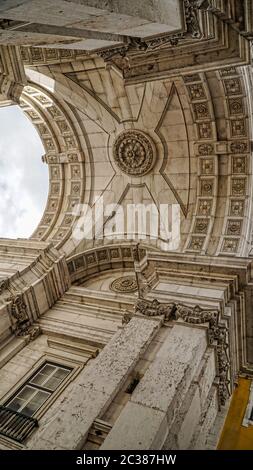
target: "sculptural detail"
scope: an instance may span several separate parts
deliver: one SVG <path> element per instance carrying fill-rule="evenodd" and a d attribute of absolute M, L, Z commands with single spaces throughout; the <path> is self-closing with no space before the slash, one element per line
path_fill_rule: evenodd
<path fill-rule="evenodd" d="M 155 148 L 151 138 L 141 131 L 137 130 L 131 130 L 127 131 L 123 131 L 115 140 L 113 148 L 113 156 L 116 163 L 121 170 L 128 175 L 137 176 L 143 176 L 151 170 L 155 162 Z"/>
<path fill-rule="evenodd" d="M 185 323 L 189 323 L 197 325 L 201 325 L 208 324 L 208 328 L 207 332 L 209 345 L 215 348 L 218 371 L 218 395 L 220 405 L 225 405 L 227 398 L 231 395 L 230 384 L 230 369 L 229 348 L 228 333 L 229 333 L 227 325 L 220 320 L 219 311 L 214 309 L 203 309 L 199 306 L 189 306 L 181 304 L 171 303 L 161 303 L 156 299 L 152 300 L 138 299 L 135 305 L 135 313 L 150 317 L 163 316 L 165 322 L 172 320 L 182 319 Z M 131 320 L 128 311 L 128 317 L 124 319 L 124 324 Z"/>
<path fill-rule="evenodd" d="M 131 293 L 136 292 L 138 288 L 135 276 L 125 276 L 116 279 L 111 283 L 110 288 L 113 291 L 117 293 Z"/>

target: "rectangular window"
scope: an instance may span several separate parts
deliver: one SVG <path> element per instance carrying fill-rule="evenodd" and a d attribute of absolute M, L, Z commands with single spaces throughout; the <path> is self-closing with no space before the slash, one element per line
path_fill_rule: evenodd
<path fill-rule="evenodd" d="M 4 405 L 0 405 L 0 435 L 16 440 L 22 444 L 38 424 L 36 417 L 36 413 L 51 396 L 71 372 L 72 368 L 55 364 L 50 362 L 47 362 L 42 365 Z"/>
<path fill-rule="evenodd" d="M 27 416 L 32 417 L 50 397 L 53 393 L 61 384 L 69 374 L 72 369 L 68 367 L 62 366 L 47 362 L 41 366 L 37 372 L 23 385 L 15 395 L 6 402 L 5 405 L 8 409 L 21 413 Z"/>

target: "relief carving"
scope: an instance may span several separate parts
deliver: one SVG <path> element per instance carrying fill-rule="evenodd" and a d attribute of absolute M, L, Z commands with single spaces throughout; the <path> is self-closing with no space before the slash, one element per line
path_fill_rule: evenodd
<path fill-rule="evenodd" d="M 173 318 L 174 318 L 175 304 L 173 303 L 164 304 L 160 303 L 157 299 L 150 301 L 144 299 L 140 299 L 136 301 L 135 309 L 135 313 L 140 313 L 144 315 L 145 316 L 164 316 L 164 321 L 168 321 Z"/>
<path fill-rule="evenodd" d="M 113 156 L 116 163 L 123 172 L 129 175 L 136 176 L 140 176 L 144 175 L 150 171 L 154 164 L 156 155 L 155 154 L 155 147 L 150 137 L 141 131 L 137 130 L 130 130 L 128 131 L 123 131 L 115 140 L 113 148 Z"/>
<path fill-rule="evenodd" d="M 118 293 L 132 293 L 137 292 L 138 288 L 135 276 L 125 276 L 115 279 L 110 285 L 110 289 L 115 292 Z"/>
<path fill-rule="evenodd" d="M 1 279 L 0 282 L 0 295 L 8 288 L 9 284 L 9 279 Z"/>
<path fill-rule="evenodd" d="M 225 405 L 226 401 L 231 394 L 230 385 L 230 364 L 229 353 L 228 334 L 229 332 L 227 326 L 220 321 L 220 315 L 218 309 L 204 309 L 199 306 L 200 305 L 190 306 L 178 303 L 161 303 L 156 299 L 152 300 L 138 299 L 135 305 L 135 313 L 139 313 L 147 317 L 163 316 L 165 321 L 182 319 L 185 323 L 196 325 L 202 325 L 207 324 L 208 342 L 210 346 L 214 347 L 217 360 L 217 375 L 219 379 L 218 388 L 219 405 Z M 126 312 L 122 320 L 123 324 L 128 323 L 134 315 L 132 312 Z"/>

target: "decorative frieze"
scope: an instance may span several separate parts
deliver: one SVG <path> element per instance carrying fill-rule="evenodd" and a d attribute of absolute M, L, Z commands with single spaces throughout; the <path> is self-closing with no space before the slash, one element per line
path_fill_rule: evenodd
<path fill-rule="evenodd" d="M 139 313 L 145 316 L 151 317 L 158 316 L 162 316 L 164 317 L 164 321 L 168 321 L 173 318 L 174 318 L 175 304 L 173 303 L 164 304 L 159 302 L 157 299 L 155 299 L 151 301 L 143 299 L 138 299 L 135 305 L 135 313 Z"/>
<path fill-rule="evenodd" d="M 225 323 L 221 321 L 219 311 L 216 309 L 202 309 L 199 305 L 189 306 L 179 303 L 161 303 L 156 299 L 152 300 L 138 299 L 135 305 L 135 314 L 141 314 L 150 317 L 158 317 L 162 316 L 165 322 L 173 320 L 175 321 L 180 319 L 187 323 L 194 325 L 207 325 L 208 330 L 208 339 L 209 345 L 215 349 L 217 361 L 218 393 L 220 405 L 225 405 L 227 400 L 231 393 L 230 384 L 230 362 L 229 355 L 228 328 Z M 131 312 L 126 312 L 127 316 L 122 320 L 125 324 L 130 321 L 133 315 Z"/>
<path fill-rule="evenodd" d="M 223 236 L 220 241 L 218 251 L 221 253 L 234 255 L 238 252 L 239 246 L 239 240 L 242 234 L 243 226 L 243 219 L 239 220 L 229 218 L 230 216 L 243 218 L 245 209 L 245 198 L 247 195 L 247 187 L 248 181 L 247 177 L 248 165 L 248 155 L 245 154 L 249 151 L 249 141 L 236 139 L 246 138 L 248 134 L 248 130 L 247 119 L 245 115 L 244 88 L 243 80 L 238 75 L 236 68 L 230 68 L 225 71 L 219 72 L 227 97 L 224 102 L 226 107 L 226 114 L 228 118 L 228 133 L 230 139 L 235 139 L 234 142 L 228 142 L 227 149 L 228 156 L 231 166 L 228 178 L 228 183 L 230 186 L 230 196 L 229 209 L 223 223 Z M 246 177 L 238 177 L 244 175 Z"/>

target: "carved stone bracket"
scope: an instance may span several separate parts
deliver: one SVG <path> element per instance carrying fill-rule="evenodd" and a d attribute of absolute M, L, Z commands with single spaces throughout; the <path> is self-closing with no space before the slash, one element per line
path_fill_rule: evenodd
<path fill-rule="evenodd" d="M 0 295 L 8 288 L 9 284 L 9 279 L 1 279 L 0 282 Z"/>
<path fill-rule="evenodd" d="M 161 303 L 156 299 L 151 301 L 143 299 L 138 299 L 135 305 L 135 313 L 138 313 L 148 317 L 163 316 L 165 322 L 172 320 L 178 320 L 180 317 L 184 322 L 196 325 L 201 325 L 208 324 L 208 339 L 209 345 L 215 348 L 217 362 L 219 383 L 218 384 L 218 395 L 220 405 L 225 405 L 226 401 L 231 394 L 230 385 L 230 364 L 229 355 L 228 332 L 228 328 L 220 322 L 220 318 L 219 311 L 214 309 L 203 309 L 199 306 L 190 307 L 182 304 L 170 303 Z M 126 323 L 131 320 L 132 316 L 128 311 L 124 321 Z"/>
<path fill-rule="evenodd" d="M 25 302 L 22 293 L 17 295 L 13 295 L 5 300 L 11 302 L 10 307 L 10 312 L 12 317 L 17 320 L 14 328 L 14 332 L 16 336 L 21 337 L 26 337 L 28 342 L 34 340 L 41 332 L 40 326 L 31 323 L 27 310 L 27 306 Z"/>
<path fill-rule="evenodd" d="M 143 299 L 138 299 L 135 306 L 135 313 L 140 313 L 144 315 L 145 316 L 164 316 L 164 321 L 168 321 L 175 318 L 174 314 L 176 305 L 173 303 L 164 304 L 160 303 L 157 299 L 152 300 L 154 301 L 150 301 Z"/>
<path fill-rule="evenodd" d="M 11 315 L 16 319 L 18 324 L 20 324 L 25 321 L 29 319 L 27 311 L 27 307 L 25 301 L 24 303 L 23 297 L 21 294 L 15 295 L 17 296 L 12 295 L 8 298 L 6 300 L 11 302 L 10 311 L 11 309 Z"/>
<path fill-rule="evenodd" d="M 33 341 L 35 339 L 41 334 L 41 329 L 39 325 L 34 324 L 32 325 L 26 325 L 26 327 L 17 331 L 16 336 L 21 337 L 26 337 L 28 341 L 27 342 Z"/>

